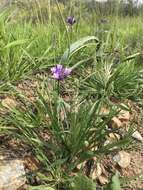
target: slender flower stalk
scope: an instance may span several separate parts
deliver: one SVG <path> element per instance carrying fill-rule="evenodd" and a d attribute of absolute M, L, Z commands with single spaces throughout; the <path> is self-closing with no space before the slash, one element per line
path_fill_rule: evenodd
<path fill-rule="evenodd" d="M 69 33 L 70 33 L 69 37 L 70 43 L 72 42 L 73 28 L 73 26 L 76 22 L 76 18 L 75 20 L 74 16 L 68 16 L 66 21 L 68 25 L 68 29 L 67 27 Z M 69 54 L 70 52 L 70 45 L 69 47 Z"/>

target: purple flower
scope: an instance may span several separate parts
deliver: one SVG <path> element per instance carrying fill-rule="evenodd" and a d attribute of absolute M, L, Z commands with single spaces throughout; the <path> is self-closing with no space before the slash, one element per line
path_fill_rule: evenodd
<path fill-rule="evenodd" d="M 76 21 L 74 17 L 72 16 L 68 16 L 67 21 L 68 24 L 72 26 Z"/>
<path fill-rule="evenodd" d="M 51 68 L 51 71 L 53 75 L 53 78 L 57 80 L 62 80 L 68 76 L 69 76 L 72 70 L 69 68 L 64 68 L 63 65 L 57 64 L 59 65 L 54 66 L 56 67 Z"/>

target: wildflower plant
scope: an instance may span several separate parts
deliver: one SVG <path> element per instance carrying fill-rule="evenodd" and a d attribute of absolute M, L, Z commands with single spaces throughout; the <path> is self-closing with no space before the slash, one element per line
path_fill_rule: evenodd
<path fill-rule="evenodd" d="M 0 118 L 1 125 L 13 126 L 6 132 L 10 134 L 15 138 L 18 139 L 32 148 L 34 156 L 37 158 L 40 163 L 41 167 L 39 172 L 44 175 L 45 175 L 44 179 L 47 184 L 51 184 L 48 177 L 46 180 L 47 172 L 52 180 L 52 185 L 57 184 L 60 188 L 66 185 L 69 188 L 71 178 L 69 177 L 74 170 L 76 170 L 78 165 L 95 157 L 99 158 L 103 153 L 103 155 L 109 152 L 114 148 L 118 148 L 124 146 L 124 143 L 128 142 L 127 138 L 122 139 L 114 142 L 105 146 L 104 144 L 107 136 L 111 131 L 107 129 L 107 124 L 114 115 L 114 113 L 110 112 L 105 120 L 103 120 L 103 116 L 100 112 L 102 106 L 102 102 L 100 101 L 93 102 L 88 100 L 83 100 L 78 97 L 75 97 L 75 101 L 71 103 L 66 102 L 62 97 L 63 96 L 52 95 L 53 92 L 48 91 L 47 88 L 48 84 L 44 80 L 37 90 L 37 98 L 35 102 L 28 102 L 26 98 L 22 100 L 24 108 L 9 108 L 10 110 L 6 118 L 2 116 Z M 45 138 L 44 133 L 48 135 L 48 138 Z"/>
<path fill-rule="evenodd" d="M 25 23 L 26 29 L 14 28 L 10 28 L 12 24 L 5 25 L 0 16 L 0 31 L 1 37 L 0 42 L 1 46 L 0 50 L 1 52 L 0 57 L 1 67 L 0 71 L 2 96 L 5 88 L 7 93 L 11 93 L 19 103 L 14 107 L 10 106 L 6 108 L 6 113 L 0 114 L 0 130 L 15 139 L 18 139 L 29 147 L 34 157 L 39 161 L 39 169 L 34 173 L 40 182 L 54 190 L 79 190 L 85 188 L 91 190 L 95 190 L 96 186 L 94 182 L 86 176 L 90 176 L 91 168 L 85 171 L 83 164 L 92 161 L 95 156 L 98 159 L 114 150 L 118 150 L 126 144 L 130 142 L 131 130 L 128 131 L 125 136 L 119 140 L 116 139 L 108 144 L 105 143 L 108 135 L 112 132 L 119 132 L 115 129 L 111 129 L 108 125 L 113 117 L 118 115 L 118 104 L 114 105 L 110 100 L 113 96 L 116 100 L 134 99 L 142 93 L 142 71 L 135 70 L 134 56 L 130 56 L 124 59 L 119 60 L 119 64 L 115 65 L 112 61 L 108 63 L 107 57 L 114 56 L 114 52 L 109 52 L 113 50 L 116 43 L 116 38 L 113 39 L 108 36 L 106 42 L 100 40 L 94 35 L 83 37 L 72 43 L 75 38 L 74 31 L 70 34 L 68 33 L 67 26 L 72 30 L 73 26 L 77 21 L 74 16 L 69 16 L 66 21 L 62 14 L 58 5 L 58 1 L 56 0 L 60 13 L 64 27 L 62 27 L 58 24 L 52 24 L 56 21 L 51 19 L 53 15 L 49 15 L 50 23 L 48 26 L 40 24 L 35 26 Z M 30 101 L 22 92 L 18 92 L 17 83 L 24 78 L 32 78 L 36 84 L 35 95 L 35 99 Z M 95 29 L 90 21 L 88 25 L 85 18 L 82 21 L 82 14 L 80 15 L 82 30 L 75 32 L 81 36 L 89 35 Z M 41 71 L 47 74 L 46 70 L 51 71 L 52 80 L 45 76 L 42 79 L 37 77 L 37 72 L 41 74 Z M 65 93 L 71 92 L 72 96 L 68 96 L 69 102 L 63 95 L 62 86 L 66 87 Z M 109 113 L 103 114 L 101 110 L 106 103 L 109 107 Z M 6 87 L 2 85 L 8 81 Z M 78 170 L 79 164 L 83 166 Z M 33 36 L 28 39 L 27 36 Z M 42 185 L 41 190 L 45 188 Z M 91 48 L 88 53 L 89 46 Z M 1 104 L 0 108 L 4 108 Z M 139 52 L 134 55 L 139 55 Z M 53 87 L 56 83 L 56 88 Z M 67 49 L 64 53 L 65 47 Z M 71 75 L 72 71 L 74 75 Z"/>

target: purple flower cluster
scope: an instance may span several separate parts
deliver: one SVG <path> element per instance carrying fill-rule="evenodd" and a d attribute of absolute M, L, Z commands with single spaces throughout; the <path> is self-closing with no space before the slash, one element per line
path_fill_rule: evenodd
<path fill-rule="evenodd" d="M 68 76 L 69 76 L 72 70 L 69 68 L 64 68 L 64 66 L 59 64 L 55 66 L 56 67 L 51 68 L 51 71 L 54 79 L 58 80 L 62 80 L 66 78 Z"/>
<path fill-rule="evenodd" d="M 72 25 L 76 23 L 76 21 L 74 17 L 72 16 L 68 16 L 67 21 L 68 24 L 72 26 Z"/>

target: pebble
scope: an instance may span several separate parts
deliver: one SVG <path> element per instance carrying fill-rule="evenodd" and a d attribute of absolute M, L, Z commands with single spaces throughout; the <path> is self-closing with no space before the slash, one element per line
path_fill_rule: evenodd
<path fill-rule="evenodd" d="M 137 131 L 135 131 L 132 135 L 133 138 L 141 142 L 143 142 L 143 138 L 141 134 Z"/>
<path fill-rule="evenodd" d="M 125 168 L 129 166 L 131 161 L 131 159 L 130 154 L 124 151 L 121 151 L 113 157 L 113 160 L 118 163 L 118 164 L 121 168 Z"/>
<path fill-rule="evenodd" d="M 24 166 L 22 161 L 17 159 L 13 160 L 8 160 L 0 161 L 0 189 L 3 190 L 16 190 L 25 185 L 26 181 Z"/>

